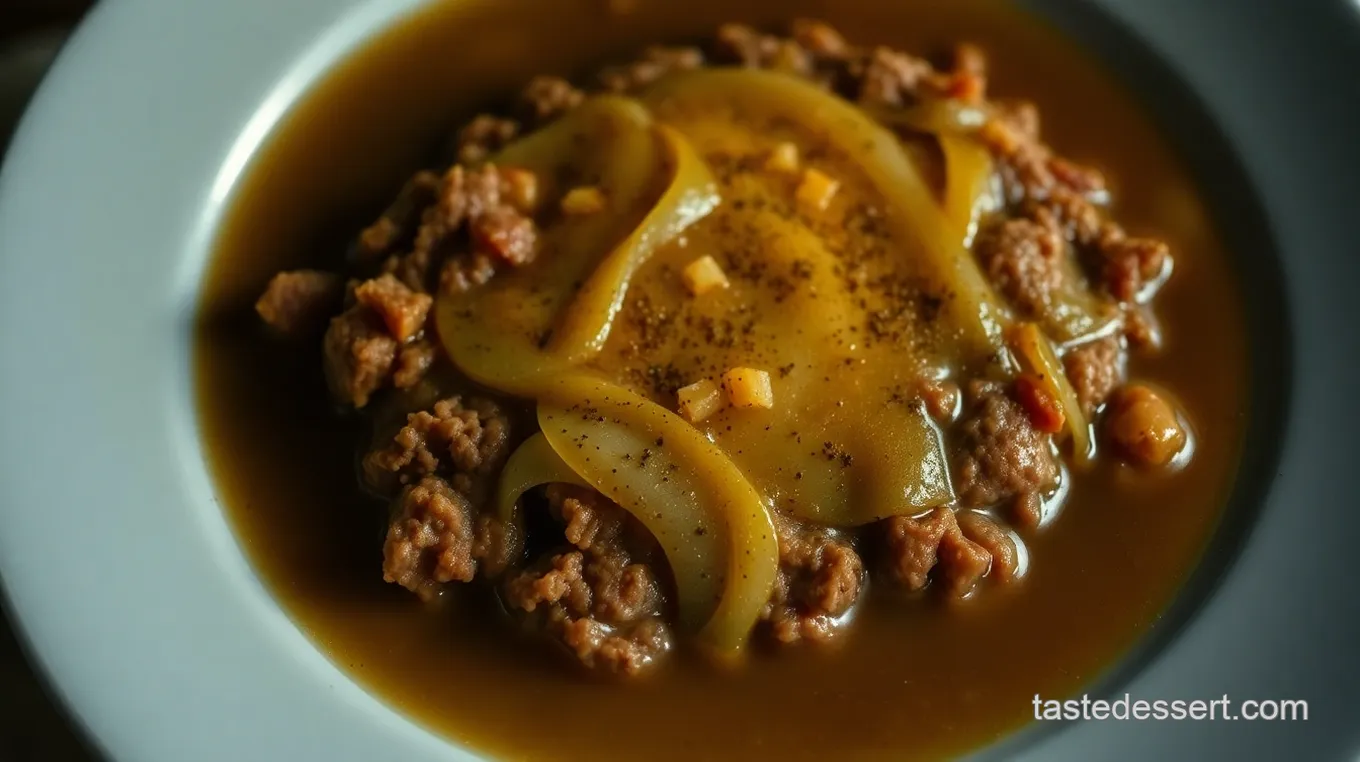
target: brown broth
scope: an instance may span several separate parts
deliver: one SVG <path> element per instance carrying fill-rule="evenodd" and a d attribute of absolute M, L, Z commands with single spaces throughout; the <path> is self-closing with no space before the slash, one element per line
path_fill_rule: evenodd
<path fill-rule="evenodd" d="M 284 119 L 237 186 L 204 286 L 196 357 L 199 407 L 205 446 L 219 493 L 246 552 L 286 610 L 322 650 L 366 688 L 425 725 L 489 754 L 510 758 L 678 759 L 934 757 L 966 750 L 1010 733 L 1030 717 L 1032 696 L 1061 697 L 1090 683 L 1156 621 L 1202 553 L 1235 472 L 1247 407 L 1245 337 L 1234 277 L 1187 172 L 1128 95 L 1073 46 L 1045 27 L 986 0 L 947 3 L 864 0 L 641 1 L 627 19 L 607 18 L 604 0 L 465 0 L 436 6 L 399 25 L 329 75 Z M 799 15 L 826 17 L 852 38 L 927 52 L 963 38 L 984 44 L 992 60 L 992 90 L 1037 101 L 1048 139 L 1064 155 L 1102 167 L 1113 180 L 1117 218 L 1135 232 L 1156 232 L 1172 243 L 1178 269 L 1157 303 L 1168 341 L 1162 355 L 1134 360 L 1133 373 L 1176 392 L 1194 426 L 1199 447 L 1189 467 L 1171 476 L 1148 478 L 1108 462 L 1076 479 L 1060 519 L 1030 541 L 1031 571 L 1022 584 L 954 604 L 893 601 L 874 595 L 838 649 L 759 654 L 730 674 L 682 657 L 649 680 L 623 685 L 583 677 L 545 649 L 518 642 L 486 600 L 459 601 L 448 614 L 432 615 L 404 590 L 381 582 L 382 511 L 358 491 L 354 473 L 356 425 L 337 416 L 323 393 L 319 349 L 268 342 L 250 307 L 272 273 L 287 267 L 334 265 L 346 239 L 369 220 L 451 126 L 539 72 L 583 73 L 653 42 L 702 38 L 722 21 L 780 22 Z"/>

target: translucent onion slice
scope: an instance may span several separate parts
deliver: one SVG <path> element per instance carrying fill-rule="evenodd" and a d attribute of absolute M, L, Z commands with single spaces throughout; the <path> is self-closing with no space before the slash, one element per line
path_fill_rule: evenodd
<path fill-rule="evenodd" d="M 544 197 L 554 199 L 574 184 L 591 184 L 603 189 L 607 206 L 601 213 L 561 218 L 546 227 L 541 254 L 532 265 L 500 276 L 488 285 L 466 294 L 441 297 L 436 310 L 440 336 L 454 363 L 471 378 L 504 392 L 532 398 L 545 379 L 564 372 L 597 351 L 607 337 L 634 272 L 655 249 L 718 206 L 709 170 L 675 134 L 655 124 L 637 102 L 607 95 L 588 101 L 552 125 L 508 147 L 494 160 L 501 165 L 527 168 L 544 178 Z"/>
<path fill-rule="evenodd" d="M 1063 264 L 1064 271 L 1061 286 L 1050 293 L 1049 301 L 1039 318 L 1047 334 L 1063 346 L 1079 344 L 1110 333 L 1118 329 L 1120 321 L 1119 308 L 1113 301 L 1090 288 L 1075 259 L 1069 256 Z"/>
<path fill-rule="evenodd" d="M 859 108 L 805 80 L 778 72 L 738 69 L 711 69 L 678 74 L 664 79 L 645 94 L 644 100 L 668 121 L 663 111 L 735 108 L 780 113 L 793 122 L 819 125 L 828 147 L 856 159 L 889 202 L 889 223 L 908 239 L 917 241 L 919 250 L 909 254 L 921 259 L 923 274 L 937 280 L 941 290 L 952 295 L 942 307 L 955 328 L 965 363 L 974 366 L 988 366 L 1002 349 L 1006 312 L 935 198 L 935 194 L 896 136 Z"/>
<path fill-rule="evenodd" d="M 563 371 L 565 360 L 542 350 L 575 294 L 577 285 L 585 282 L 602 260 L 641 225 L 669 184 L 665 149 L 646 110 L 632 100 L 601 96 L 584 103 L 549 126 L 511 145 L 493 159 L 499 165 L 531 169 L 540 179 L 540 197 L 553 202 L 575 185 L 593 185 L 603 190 L 608 208 L 599 214 L 566 216 L 547 227 L 542 237 L 540 254 L 532 265 L 502 274 L 485 286 L 464 294 L 440 296 L 435 311 L 440 338 L 454 363 L 472 379 L 503 392 L 532 398 L 545 379 Z"/>
<path fill-rule="evenodd" d="M 924 102 L 908 108 L 877 108 L 869 113 L 888 126 L 935 136 L 946 159 L 945 211 L 955 228 L 964 231 L 963 245 L 970 248 L 981 217 L 1000 204 L 993 192 L 994 172 L 989 151 L 975 139 L 974 132 L 987 120 L 987 112 L 977 107 L 945 100 Z M 1087 287 L 1086 280 L 1074 258 L 1068 257 L 1064 264 L 1063 286 L 1053 292 L 1049 303 L 1040 318 L 1047 333 L 1064 345 L 1080 343 L 1115 330 L 1119 319 L 1117 305 Z"/>
<path fill-rule="evenodd" d="M 553 338 L 551 348 L 574 365 L 598 353 L 607 339 L 612 324 L 622 305 L 632 277 L 656 249 L 711 212 L 720 202 L 713 178 L 708 168 L 685 139 L 673 130 L 658 124 L 657 131 L 665 147 L 665 156 L 671 181 L 665 192 L 638 228 L 597 267 L 577 293 Z"/>
<path fill-rule="evenodd" d="M 937 137 L 945 159 L 946 174 L 944 209 L 955 230 L 962 232 L 962 245 L 967 248 L 971 246 L 983 215 L 996 209 L 999 204 L 994 192 L 994 169 L 990 154 L 985 148 L 973 140 L 953 134 L 941 133 Z"/>
<path fill-rule="evenodd" d="M 507 461 L 500 476 L 497 494 L 497 510 L 502 520 L 509 524 L 518 524 L 517 504 L 523 494 L 536 487 L 553 483 L 565 483 L 585 487 L 591 486 L 561 459 L 541 432 L 533 435 L 519 446 Z"/>
<path fill-rule="evenodd" d="M 778 567 L 778 543 L 770 514 L 760 495 L 720 449 L 672 412 L 613 383 L 579 376 L 566 376 L 554 383 L 539 404 L 539 422 L 546 440 L 573 472 L 640 520 L 662 546 L 676 581 L 679 621 L 717 652 L 740 652 L 768 599 Z"/>
<path fill-rule="evenodd" d="M 1061 362 L 1049 341 L 1037 325 L 1030 323 L 1020 323 L 1012 328 L 1010 334 L 1012 349 L 1022 369 L 1035 375 L 1062 408 L 1066 422 L 1065 426 L 1071 437 L 1073 459 L 1079 465 L 1086 465 L 1095 457 L 1094 440 L 1091 435 L 1089 423 L 1079 402 L 1075 389 L 1071 386 Z"/>

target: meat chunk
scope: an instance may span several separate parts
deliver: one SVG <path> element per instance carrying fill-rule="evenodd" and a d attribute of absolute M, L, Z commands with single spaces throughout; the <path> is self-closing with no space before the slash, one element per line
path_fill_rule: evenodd
<path fill-rule="evenodd" d="M 857 601 L 863 585 L 863 563 L 853 547 L 829 530 L 805 526 L 792 519 L 780 517 L 776 520 L 780 552 L 780 565 L 769 603 L 761 615 L 774 639 L 782 644 L 801 641 L 824 642 L 831 640 L 841 629 L 842 617 Z"/>
<path fill-rule="evenodd" d="M 643 673 L 659 662 L 672 649 L 673 637 L 669 627 L 659 617 L 651 617 L 627 626 L 610 626 L 590 618 L 566 619 L 561 625 L 561 641 L 586 668 L 624 676 L 635 676 Z"/>
<path fill-rule="evenodd" d="M 978 134 L 998 162 L 1007 200 L 1016 206 L 1028 200 L 1044 202 L 1056 193 L 1069 192 L 1068 199 L 1083 199 L 1087 202 L 1104 194 L 1105 182 L 1103 175 L 1095 169 L 1077 164 L 1054 155 L 1050 148 L 1039 139 L 1037 112 L 1028 107 L 1001 108 L 983 125 Z"/>
<path fill-rule="evenodd" d="M 1004 220 L 983 230 L 974 245 L 974 251 L 991 282 L 1023 315 L 1032 317 L 1043 314 L 1049 304 L 1052 293 L 1063 285 L 1063 259 L 1068 253 L 1060 230 L 1022 217 Z"/>
<path fill-rule="evenodd" d="M 580 104 L 584 99 L 584 93 L 574 87 L 564 79 L 548 76 L 539 76 L 530 81 L 521 95 L 521 107 L 531 122 L 542 125 Z"/>
<path fill-rule="evenodd" d="M 852 68 L 852 76 L 856 76 L 859 82 L 858 98 L 860 102 L 868 104 L 897 106 L 912 103 L 923 80 L 935 72 L 927 61 L 884 47 L 874 49 L 867 57 Z"/>
<path fill-rule="evenodd" d="M 365 407 L 374 393 L 392 381 L 402 388 L 408 388 L 418 383 L 435 359 L 436 352 L 432 344 L 420 340 L 432 301 L 430 295 L 414 291 L 390 273 L 358 284 L 352 288 L 352 306 L 331 321 L 323 343 L 326 376 L 334 397 L 359 409 Z"/>
<path fill-rule="evenodd" d="M 377 278 L 363 282 L 353 292 L 359 305 L 366 307 L 379 316 L 386 326 L 389 334 L 400 343 L 406 343 L 422 331 L 434 299 L 427 294 L 413 291 L 391 274 L 384 274 Z"/>
<path fill-rule="evenodd" d="M 1156 283 L 1163 278 L 1170 264 L 1169 248 L 1166 243 L 1155 239 L 1109 236 L 1099 246 L 1103 262 L 1101 273 L 1103 285 L 1108 292 L 1121 302 L 1132 303 L 1142 297 L 1145 286 Z"/>
<path fill-rule="evenodd" d="M 399 351 L 393 371 L 393 385 L 398 389 L 411 389 L 418 385 L 438 359 L 440 350 L 428 340 L 422 339 L 405 346 Z"/>
<path fill-rule="evenodd" d="M 423 210 L 433 202 L 440 181 L 437 174 L 427 171 L 419 171 L 407 182 L 394 200 L 378 219 L 361 233 L 358 239 L 358 253 L 361 260 L 373 259 L 409 242 L 418 227 Z"/>
<path fill-rule="evenodd" d="M 596 491 L 567 484 L 551 484 L 546 492 L 552 516 L 563 525 L 566 539 L 576 548 L 583 551 L 600 550 L 604 553 L 628 541 L 645 544 L 650 540 L 646 534 L 625 511 Z"/>
<path fill-rule="evenodd" d="M 404 424 L 389 441 L 371 451 L 364 459 L 363 469 L 368 486 L 386 492 L 398 484 L 406 484 L 427 475 L 438 475 L 448 478 L 456 489 L 477 500 L 488 494 L 493 474 L 508 454 L 510 428 L 508 418 L 495 402 L 479 398 L 465 399 L 455 396 L 438 401 L 429 409 L 409 414 Z"/>
<path fill-rule="evenodd" d="M 497 271 L 495 263 L 486 253 L 474 251 L 449 258 L 441 269 L 439 280 L 439 293 L 451 295 L 464 293 L 486 284 L 494 277 Z"/>
<path fill-rule="evenodd" d="M 747 68 L 769 69 L 806 76 L 813 72 L 813 59 L 809 52 L 796 42 L 786 38 L 763 34 L 752 28 L 741 24 L 727 24 L 719 28 L 717 35 L 717 56 L 719 60 L 734 62 Z"/>
<path fill-rule="evenodd" d="M 491 155 L 511 142 L 520 132 L 520 124 L 513 120 L 483 114 L 477 117 L 458 133 L 456 154 L 457 162 L 466 166 L 474 166 L 484 163 Z"/>
<path fill-rule="evenodd" d="M 886 544 L 889 578 L 910 590 L 922 590 L 933 580 L 951 597 L 962 597 L 971 592 L 979 580 L 988 573 L 992 563 L 991 554 L 983 547 L 965 537 L 951 508 L 940 507 L 919 518 L 899 516 L 884 520 L 881 524 Z"/>
<path fill-rule="evenodd" d="M 635 91 L 658 80 L 672 72 L 697 69 L 704 64 L 704 56 L 700 49 L 689 47 L 658 47 L 647 48 L 641 59 L 630 64 L 606 69 L 601 73 L 600 80 L 603 87 L 607 90 L 619 93 Z"/>
<path fill-rule="evenodd" d="M 1021 564 L 1021 549 L 1018 542 L 1010 533 L 994 520 L 977 511 L 965 510 L 955 514 L 960 529 L 965 537 L 986 551 L 992 560 L 988 574 L 990 578 L 1002 583 L 1008 583 L 1018 578 L 1022 571 Z"/>
<path fill-rule="evenodd" d="M 327 321 L 341 306 L 344 285 L 339 275 L 315 270 L 299 270 L 279 273 L 274 276 L 255 305 L 256 312 L 271 328 L 286 336 L 297 338 L 316 334 L 325 326 Z"/>
<path fill-rule="evenodd" d="M 1136 465 L 1147 467 L 1160 467 L 1168 465 L 1186 446 L 1188 437 L 1174 405 L 1162 395 L 1143 385 L 1133 384 L 1122 388 L 1111 397 L 1104 428 L 1108 439 L 1121 453 Z"/>
<path fill-rule="evenodd" d="M 336 398 L 357 408 L 365 407 L 373 394 L 387 382 L 400 349 L 400 344 L 389 332 L 378 315 L 363 305 L 356 305 L 332 319 L 323 342 L 324 370 L 329 387 Z"/>
<path fill-rule="evenodd" d="M 636 562 L 625 546 L 611 542 L 601 542 L 597 536 L 587 550 L 571 549 L 553 553 L 532 568 L 512 577 L 505 587 L 506 606 L 563 646 L 585 667 L 628 676 L 640 674 L 658 662 L 671 648 L 673 636 L 661 615 L 664 601 L 658 577 L 649 564 Z M 595 501 L 573 501 L 582 505 Z"/>
<path fill-rule="evenodd" d="M 536 225 L 517 204 L 523 194 L 515 192 L 521 185 L 536 184 L 536 178 L 522 169 L 500 171 L 495 165 L 486 164 L 474 169 L 455 164 L 441 179 L 435 202 L 426 208 L 411 251 L 406 255 L 389 259 L 384 270 L 393 274 L 414 291 L 430 292 L 434 273 L 437 266 L 439 287 L 445 293 L 458 293 L 483 284 L 494 276 L 498 264 L 517 266 L 531 262 L 536 252 L 538 233 Z"/>
<path fill-rule="evenodd" d="M 971 391 L 974 399 L 971 409 L 957 429 L 952 460 L 956 489 L 961 507 L 985 507 L 1012 500 L 1022 524 L 1037 525 L 1039 497 L 1057 487 L 1060 471 L 1052 450 L 1050 437 L 1036 430 L 1022 406 L 1000 389 L 991 385 L 975 384 Z"/>
<path fill-rule="evenodd" d="M 1105 219 L 1099 207 L 1083 195 L 1065 187 L 1054 187 L 1043 200 L 1028 200 L 1021 211 L 1025 217 L 1057 230 L 1064 239 L 1080 247 L 1090 247 L 1095 245 L 1108 233 L 1116 230 L 1117 226 Z"/>
<path fill-rule="evenodd" d="M 843 60 L 853 54 L 854 50 L 834 27 L 821 21 L 810 19 L 796 19 L 791 26 L 791 33 L 794 41 L 816 58 L 828 60 Z"/>
<path fill-rule="evenodd" d="M 467 498 L 441 478 L 428 476 L 401 492 L 394 502 L 392 519 L 384 545 L 384 578 L 387 582 L 399 584 L 427 601 L 437 598 L 448 582 L 471 582 L 480 570 L 493 574 L 502 571 L 518 550 L 517 537 L 495 518 L 478 515 Z"/>
<path fill-rule="evenodd" d="M 1069 350 L 1063 358 L 1065 372 L 1075 391 L 1083 410 L 1089 418 L 1102 405 L 1110 393 L 1122 380 L 1124 352 L 1117 337 L 1107 337 L 1092 341 Z"/>
<path fill-rule="evenodd" d="M 503 593 L 506 607 L 562 646 L 587 668 L 627 676 L 638 675 L 658 663 L 672 648 L 672 634 L 663 617 L 665 599 L 660 580 L 652 565 L 658 554 L 654 539 L 621 508 L 595 491 L 558 483 L 547 490 L 550 513 L 565 524 L 565 534 L 572 547 L 549 553 L 533 567 L 509 579 Z"/>
<path fill-rule="evenodd" d="M 529 263 L 535 258 L 537 246 L 537 227 L 531 219 L 512 206 L 500 205 L 478 216 L 471 225 L 471 234 L 476 252 L 515 267 Z"/>
<path fill-rule="evenodd" d="M 1123 334 L 1131 350 L 1154 351 L 1160 349 L 1162 342 L 1161 328 L 1156 317 L 1147 306 L 1138 306 L 1126 311 L 1124 317 L 1124 329 Z"/>

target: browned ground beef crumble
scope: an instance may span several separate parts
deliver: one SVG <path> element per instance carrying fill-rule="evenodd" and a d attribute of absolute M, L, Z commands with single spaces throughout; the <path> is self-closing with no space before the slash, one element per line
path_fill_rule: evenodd
<path fill-rule="evenodd" d="M 780 566 L 770 601 L 762 615 L 775 641 L 791 644 L 800 640 L 828 641 L 840 631 L 841 619 L 857 601 L 863 587 L 864 575 L 863 565 L 851 542 L 828 529 L 806 525 L 780 516 L 777 523 L 780 558 Z"/>
<path fill-rule="evenodd" d="M 383 550 L 383 577 L 432 602 L 450 585 L 477 581 L 495 586 L 510 614 L 592 670 L 634 676 L 661 662 L 673 646 L 668 573 L 656 544 L 628 513 L 595 491 L 555 484 L 528 496 L 561 530 L 554 545 L 528 559 L 525 538 L 497 517 L 491 504 L 496 479 L 512 445 L 532 432 L 514 431 L 501 403 L 451 386 L 379 438 L 361 460 L 365 487 L 390 501 L 390 522 Z M 537 256 L 536 177 L 487 163 L 499 148 L 580 104 L 587 93 L 565 80 L 545 75 L 528 83 L 511 115 L 477 115 L 452 140 L 455 163 L 443 170 L 416 172 L 378 219 L 357 236 L 346 275 L 308 270 L 278 274 L 255 306 L 262 320 L 283 335 L 304 338 L 321 332 L 325 377 L 337 402 L 362 410 L 387 389 L 410 390 L 431 383 L 428 374 L 446 361 L 430 322 L 435 295 L 476 289 L 504 270 L 524 266 Z M 1012 583 L 1024 573 L 1022 537 L 1042 525 L 1046 501 L 1063 477 L 1052 435 L 1041 431 L 1011 384 L 925 379 L 914 392 L 931 416 L 948 429 L 956 504 L 843 533 L 777 516 L 780 568 L 760 629 L 768 643 L 826 642 L 840 633 L 871 577 L 909 591 L 934 590 L 959 599 L 990 585 Z M 1171 270 L 1170 252 L 1162 241 L 1130 237 L 1107 215 L 1108 196 L 1102 174 L 1059 157 L 1041 140 L 1039 111 L 1028 101 L 991 101 L 991 117 L 979 133 L 999 166 L 1005 208 L 985 219 L 974 241 L 974 253 L 995 288 L 1021 317 L 1043 319 L 1058 288 L 1098 288 L 1119 305 L 1119 332 L 1067 350 L 1062 361 L 1083 409 L 1118 451 L 1135 463 L 1156 464 L 1175 454 L 1174 409 L 1146 386 L 1124 387 L 1126 354 L 1157 349 L 1161 338 L 1147 302 Z M 945 68 L 893 49 L 853 46 L 826 24 L 799 20 L 786 38 L 734 24 L 719 29 L 711 48 L 653 47 L 635 61 L 603 69 L 594 80 L 600 92 L 634 92 L 673 71 L 718 64 L 765 68 L 798 74 L 863 105 L 904 105 L 926 97 L 986 101 L 987 62 L 981 49 L 961 44 Z"/>

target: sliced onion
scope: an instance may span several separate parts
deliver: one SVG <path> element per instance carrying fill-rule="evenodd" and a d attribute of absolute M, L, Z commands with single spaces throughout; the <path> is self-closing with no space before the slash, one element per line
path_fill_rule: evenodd
<path fill-rule="evenodd" d="M 565 463 L 548 442 L 541 431 L 533 435 L 519 446 L 507 461 L 500 476 L 497 495 L 497 507 L 500 517 L 508 524 L 517 523 L 517 504 L 523 494 L 536 487 L 553 483 L 565 483 L 585 487 L 591 486 Z"/>
<path fill-rule="evenodd" d="M 1011 333 L 1012 349 L 1022 369 L 1035 375 L 1060 406 L 1065 417 L 1066 427 L 1072 439 L 1072 453 L 1074 461 L 1079 465 L 1087 465 L 1094 457 L 1094 441 L 1090 431 L 1090 426 L 1075 391 L 1067 377 L 1063 366 L 1052 346 L 1037 325 L 1030 323 L 1016 324 Z"/>
<path fill-rule="evenodd" d="M 686 140 L 672 129 L 658 124 L 657 131 L 665 149 L 670 182 L 665 192 L 637 229 L 597 267 L 577 293 L 553 337 L 552 350 L 563 355 L 567 362 L 578 363 L 599 352 L 608 337 L 613 320 L 620 310 L 633 275 L 656 249 L 711 212 L 720 202 L 710 171 Z"/>
<path fill-rule="evenodd" d="M 970 248 L 983 215 L 996 209 L 998 204 L 993 191 L 994 169 L 990 154 L 985 148 L 973 140 L 953 134 L 942 133 L 937 137 L 945 159 L 946 175 L 944 209 L 955 230 L 962 232 L 962 246 Z"/>
<path fill-rule="evenodd" d="M 591 356 L 603 344 L 633 275 L 654 249 L 718 206 L 709 170 L 674 133 L 654 124 L 645 110 L 635 101 L 605 95 L 587 102 L 545 129 L 511 145 L 494 159 L 498 164 L 526 168 L 543 177 L 549 199 L 564 190 L 564 176 L 581 183 L 595 181 L 605 194 L 608 206 L 600 213 L 562 219 L 546 230 L 542 253 L 532 265 L 500 276 L 486 286 L 466 294 L 441 297 L 436 311 L 440 337 L 455 364 L 472 379 L 502 391 L 529 397 L 548 379 Z"/>
<path fill-rule="evenodd" d="M 576 285 L 585 281 L 609 252 L 630 236 L 647 216 L 668 186 L 665 151 L 646 110 L 633 100 L 601 96 L 583 103 L 549 126 L 513 144 L 493 159 L 498 165 L 526 168 L 540 177 L 542 198 L 557 199 L 573 185 L 595 184 L 605 194 L 609 208 L 603 213 L 565 217 L 544 232 L 539 257 L 529 266 L 502 274 L 485 286 L 463 294 L 443 295 L 438 299 L 436 317 L 440 338 L 454 363 L 472 379 L 503 392 L 531 397 L 545 379 L 563 371 L 563 361 L 542 348 L 576 293 Z"/>
<path fill-rule="evenodd" d="M 943 310 L 957 330 L 957 338 L 968 365 L 989 366 L 1002 349 L 1006 312 L 937 201 L 931 188 L 896 137 L 862 110 L 803 79 L 777 72 L 741 69 L 710 69 L 671 75 L 646 93 L 644 102 L 684 110 L 674 102 L 691 103 L 693 108 L 720 108 L 730 105 L 780 115 L 794 123 L 816 124 L 831 147 L 855 159 L 888 201 L 891 221 L 900 234 L 919 243 L 919 250 L 911 253 L 920 258 L 924 273 L 937 281 L 941 292 L 951 294 Z"/>
<path fill-rule="evenodd" d="M 559 378 L 539 403 L 539 421 L 545 438 L 562 460 L 591 486 L 632 514 L 651 532 L 665 552 L 676 582 L 680 623 L 699 633 L 700 640 L 718 652 L 733 653 L 742 650 L 769 596 L 778 566 L 778 544 L 771 516 L 759 494 L 721 450 L 675 414 L 613 383 L 579 376 Z"/>

